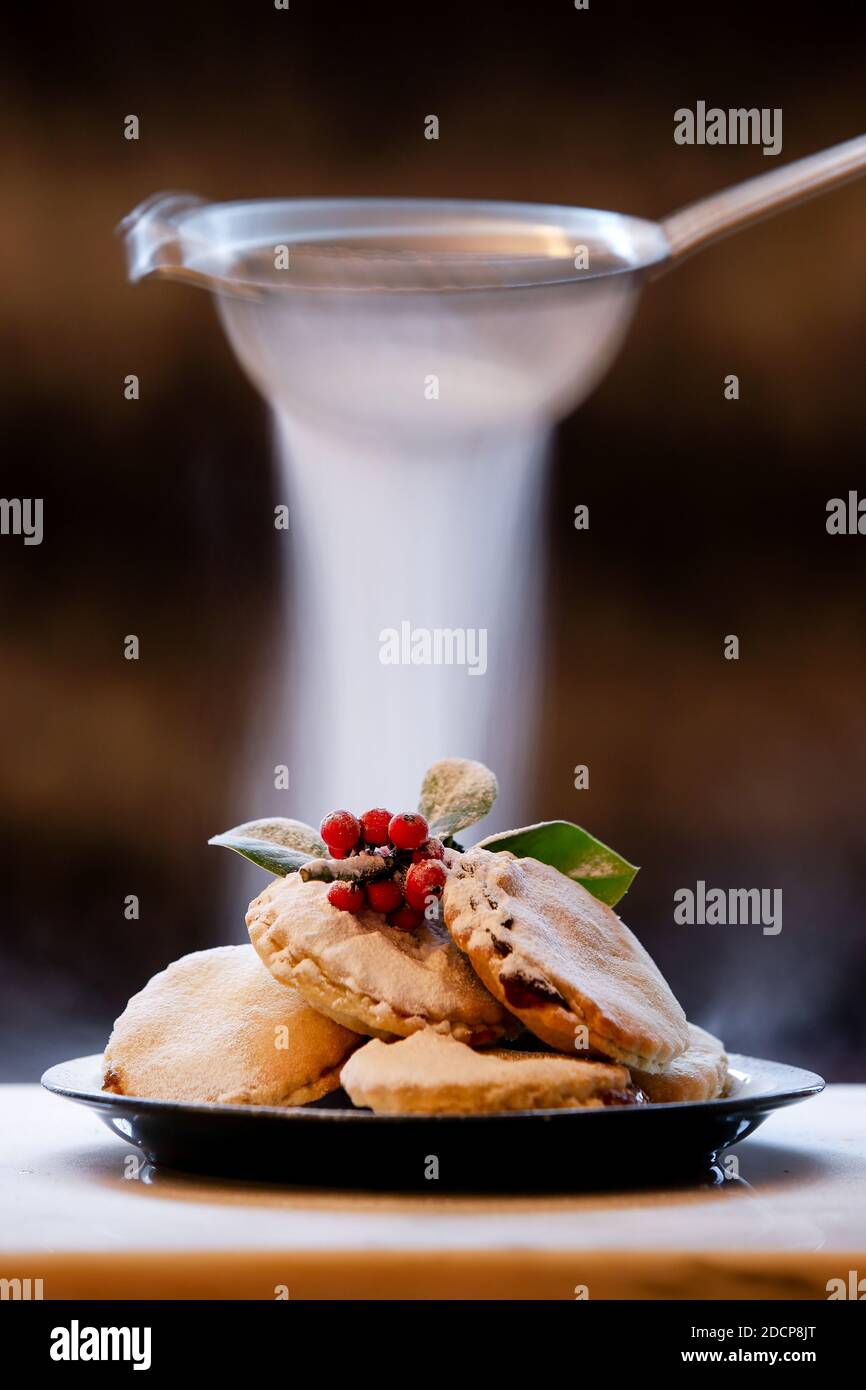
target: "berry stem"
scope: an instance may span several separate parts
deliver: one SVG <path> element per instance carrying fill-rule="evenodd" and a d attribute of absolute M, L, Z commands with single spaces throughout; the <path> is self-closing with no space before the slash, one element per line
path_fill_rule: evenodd
<path fill-rule="evenodd" d="M 314 880 L 328 882 L 339 880 L 348 880 L 361 883 L 379 876 L 389 868 L 383 856 L 366 853 L 360 853 L 341 860 L 329 858 L 318 858 L 310 860 L 298 870 L 302 882 Z"/>

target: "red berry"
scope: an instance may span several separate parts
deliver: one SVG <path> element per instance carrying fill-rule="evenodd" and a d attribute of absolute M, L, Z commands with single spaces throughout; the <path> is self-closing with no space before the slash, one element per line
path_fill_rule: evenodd
<path fill-rule="evenodd" d="M 365 904 L 365 896 L 363 888 L 356 883 L 337 880 L 330 885 L 327 895 L 329 903 L 336 908 L 356 914 L 362 910 Z"/>
<path fill-rule="evenodd" d="M 383 844 L 388 840 L 388 827 L 392 817 L 391 812 L 383 808 L 375 808 L 365 812 L 360 819 L 361 829 L 364 841 L 369 845 L 376 846 Z"/>
<path fill-rule="evenodd" d="M 410 906 L 420 911 L 425 910 L 430 895 L 437 897 L 441 896 L 447 875 L 444 865 L 434 858 L 410 865 L 406 875 L 405 891 L 406 899 Z"/>
<path fill-rule="evenodd" d="M 424 914 L 407 905 L 403 906 L 389 913 L 386 919 L 389 925 L 404 931 L 413 931 L 424 921 Z"/>
<path fill-rule="evenodd" d="M 428 838 L 429 828 L 426 819 L 418 813 L 400 813 L 392 817 L 388 829 L 388 834 L 391 841 L 398 849 L 415 850 Z"/>
<path fill-rule="evenodd" d="M 403 905 L 403 894 L 399 885 L 392 879 L 383 879 L 368 883 L 366 887 L 366 895 L 369 906 L 376 911 L 383 913 L 390 913 Z"/>
<path fill-rule="evenodd" d="M 442 841 L 436 838 L 430 838 L 421 844 L 418 849 L 412 851 L 412 863 L 418 863 L 428 859 L 443 860 L 445 851 Z"/>
<path fill-rule="evenodd" d="M 356 817 L 346 810 L 339 810 L 330 813 L 321 821 L 320 834 L 330 850 L 348 850 L 353 848 L 359 840 L 361 833 L 361 826 Z"/>

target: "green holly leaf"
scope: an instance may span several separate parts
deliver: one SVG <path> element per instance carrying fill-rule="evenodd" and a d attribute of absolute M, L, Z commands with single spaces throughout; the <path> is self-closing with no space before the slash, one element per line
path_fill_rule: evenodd
<path fill-rule="evenodd" d="M 449 758 L 436 763 L 427 770 L 422 785 L 418 809 L 428 822 L 431 835 L 444 839 L 451 837 L 458 831 L 476 823 L 489 813 L 499 790 L 495 775 L 480 762 L 457 758 Z"/>
<path fill-rule="evenodd" d="M 495 852 L 508 851 L 518 857 L 530 857 L 553 866 L 568 877 L 579 883 L 599 900 L 612 907 L 625 895 L 637 872 L 637 868 L 579 826 L 566 821 L 549 821 L 489 836 L 479 842 L 479 847 Z"/>
<path fill-rule="evenodd" d="M 227 835 L 247 839 L 251 838 L 265 840 L 311 856 L 322 856 L 328 853 L 325 843 L 317 831 L 305 823 L 287 817 L 266 817 L 241 824 L 224 833 Z"/>
<path fill-rule="evenodd" d="M 210 838 L 208 844 L 229 848 L 269 872 L 278 876 L 286 876 L 307 864 L 316 856 L 311 855 L 278 843 L 250 835 L 239 835 L 235 829 Z"/>

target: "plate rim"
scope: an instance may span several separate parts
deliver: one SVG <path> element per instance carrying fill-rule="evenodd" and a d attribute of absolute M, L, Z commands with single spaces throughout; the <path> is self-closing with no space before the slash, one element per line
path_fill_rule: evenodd
<path fill-rule="evenodd" d="M 49 1093 L 99 1109 L 135 1106 L 146 1113 L 244 1116 L 252 1122 L 261 1117 L 302 1120 L 310 1122 L 390 1123 L 472 1121 L 477 1123 L 596 1115 L 657 1114 L 661 1111 L 676 1113 L 698 1109 L 705 1114 L 720 1113 L 734 1108 L 741 1112 L 763 1112 L 807 1099 L 822 1092 L 828 1083 L 819 1074 L 790 1064 L 738 1053 L 728 1053 L 730 1071 L 748 1071 L 746 1064 L 786 1069 L 795 1084 L 749 1095 L 720 1097 L 710 1100 L 691 1100 L 630 1106 L 590 1108 L 570 1107 L 527 1110 L 508 1110 L 470 1114 L 455 1112 L 431 1114 L 377 1114 L 365 1108 L 333 1108 L 311 1105 L 287 1107 L 213 1102 L 198 1102 L 138 1097 L 62 1084 L 53 1074 L 76 1064 L 96 1064 L 102 1060 L 102 1054 L 96 1053 L 57 1062 L 45 1070 L 40 1079 L 41 1086 Z"/>

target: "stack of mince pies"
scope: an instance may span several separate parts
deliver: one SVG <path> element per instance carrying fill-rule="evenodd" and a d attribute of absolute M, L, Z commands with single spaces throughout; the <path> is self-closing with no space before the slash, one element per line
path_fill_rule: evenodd
<path fill-rule="evenodd" d="M 167 1100 L 290 1107 L 309 1104 L 342 1087 L 352 1104 L 382 1114 L 464 1114 L 658 1104 L 712 1099 L 723 1094 L 729 1079 L 724 1045 L 690 1022 L 652 958 L 612 908 L 551 863 L 485 846 L 445 850 L 446 878 L 435 913 L 408 932 L 371 909 L 349 912 L 330 903 L 327 883 L 298 870 L 282 873 L 251 903 L 246 919 L 251 943 L 187 954 L 158 974 L 131 1001 L 115 1025 L 105 1055 L 104 1088 L 120 1094 Z"/>

